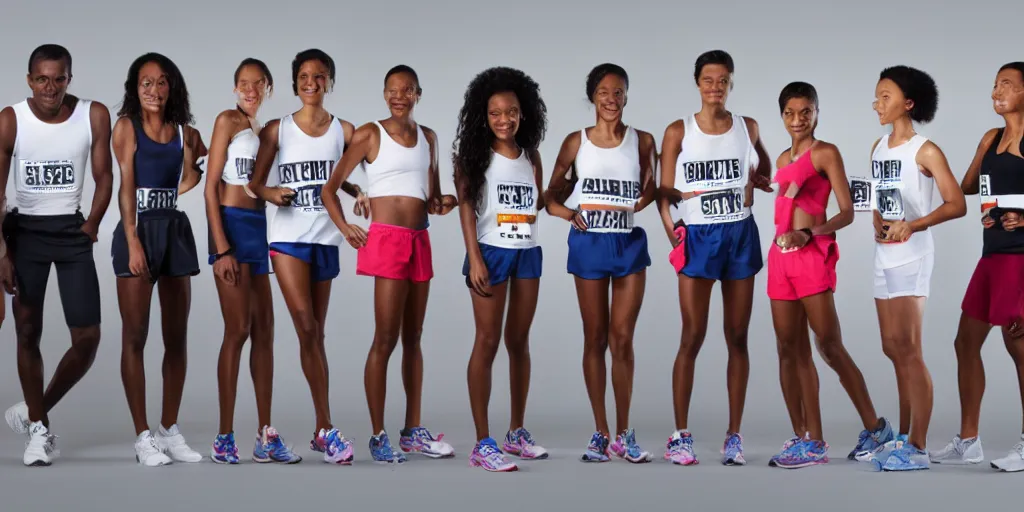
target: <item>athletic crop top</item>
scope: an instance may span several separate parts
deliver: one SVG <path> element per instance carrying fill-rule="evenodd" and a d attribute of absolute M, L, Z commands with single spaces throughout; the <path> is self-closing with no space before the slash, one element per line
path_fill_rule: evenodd
<path fill-rule="evenodd" d="M 519 156 L 514 160 L 492 151 L 491 162 L 485 173 L 485 182 L 482 188 L 477 210 L 477 239 L 479 243 L 504 248 L 530 248 L 538 245 L 537 207 L 538 191 L 533 167 L 524 148 Z"/>
<path fill-rule="evenodd" d="M 250 182 L 259 145 L 259 138 L 250 126 L 233 136 L 227 148 L 226 160 L 222 175 L 222 181 L 231 185 L 245 186 Z"/>
<path fill-rule="evenodd" d="M 999 196 L 1024 194 L 1024 159 L 1013 154 L 1008 150 L 1000 154 L 996 152 L 1005 129 L 1001 128 L 997 133 L 993 142 L 984 155 L 981 164 L 980 177 L 980 191 L 982 210 L 998 205 Z M 983 255 L 1003 253 L 1024 253 L 1024 232 L 1003 230 L 1000 222 L 996 219 L 996 224 L 992 227 L 983 230 Z M 1020 145 L 1020 152 L 1024 155 L 1024 139 Z"/>
<path fill-rule="evenodd" d="M 55 215 L 74 214 L 80 207 L 83 185 L 90 156 L 92 140 L 90 113 L 91 101 L 80 98 L 70 117 L 62 123 L 53 124 L 40 121 L 31 110 L 26 100 L 12 106 L 15 113 L 17 132 L 12 161 L 15 185 L 14 204 L 21 213 L 29 215 Z"/>
<path fill-rule="evenodd" d="M 759 166 L 759 158 L 750 138 L 746 123 L 742 116 L 732 114 L 732 128 L 723 134 L 713 135 L 704 133 L 700 128 L 694 114 L 685 119 L 685 129 L 680 152 L 676 163 L 674 187 L 681 192 L 701 192 L 692 198 L 682 201 L 678 207 L 679 215 L 687 225 L 720 224 L 744 220 L 751 215 L 749 207 L 744 206 L 745 192 L 751 170 Z"/>
<path fill-rule="evenodd" d="M 927 215 L 931 210 L 934 180 L 922 173 L 916 161 L 916 155 L 928 139 L 916 133 L 909 141 L 894 148 L 888 148 L 888 134 L 879 139 L 872 156 L 872 179 L 875 183 L 877 208 L 883 219 L 889 221 L 900 220 L 911 222 Z M 934 243 L 931 231 L 927 229 L 913 234 L 905 243 L 890 243 L 876 242 L 875 266 L 882 269 L 892 268 L 912 262 L 934 252 Z"/>
<path fill-rule="evenodd" d="M 792 230 L 793 208 L 788 205 L 799 208 L 808 214 L 814 216 L 823 215 L 826 211 L 827 203 L 832 190 L 830 181 L 814 168 L 811 154 L 813 149 L 813 145 L 794 161 L 777 171 L 774 181 L 779 185 L 775 205 L 776 237 Z M 796 196 L 791 199 L 784 196 L 792 184 L 796 184 L 799 188 Z"/>
<path fill-rule="evenodd" d="M 300 129 L 295 122 L 291 114 L 281 119 L 278 134 L 278 150 L 275 181 L 279 186 L 295 190 L 295 195 L 290 205 L 277 208 L 269 228 L 268 242 L 303 243 L 339 246 L 344 238 L 331 219 L 323 205 L 321 194 L 322 188 L 330 176 L 344 149 L 344 130 L 339 120 L 333 116 L 327 132 L 318 137 L 311 137 Z"/>
<path fill-rule="evenodd" d="M 622 142 L 615 148 L 600 148 L 588 140 L 586 129 L 581 130 L 581 143 L 574 162 L 578 179 L 566 204 L 569 208 L 580 207 L 590 233 L 630 233 L 634 226 L 634 207 L 641 195 L 640 172 L 639 139 L 635 129 L 627 126 Z"/>
<path fill-rule="evenodd" d="M 365 163 L 364 166 L 368 181 L 367 197 L 406 196 L 427 200 L 429 187 L 429 169 L 431 161 L 431 154 L 429 144 L 422 129 L 417 125 L 416 129 L 417 135 L 416 144 L 411 148 L 403 146 L 394 140 L 380 122 L 374 121 L 380 132 L 380 142 L 377 157 L 372 163 Z"/>
<path fill-rule="evenodd" d="M 140 120 L 133 117 L 131 120 L 136 139 L 136 147 L 133 158 L 137 205 L 136 206 L 137 218 L 142 218 L 146 216 L 177 209 L 178 187 L 181 181 L 184 158 L 184 146 L 183 127 L 179 125 L 176 133 L 168 143 L 162 144 L 151 139 L 145 132 Z"/>

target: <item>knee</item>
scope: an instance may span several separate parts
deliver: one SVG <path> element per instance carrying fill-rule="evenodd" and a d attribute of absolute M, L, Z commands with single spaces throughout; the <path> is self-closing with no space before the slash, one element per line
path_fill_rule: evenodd
<path fill-rule="evenodd" d="M 322 331 L 317 321 L 314 317 L 311 311 L 303 311 L 296 315 L 297 319 L 295 323 L 296 332 L 299 339 L 300 347 L 305 348 L 311 347 L 321 339 Z"/>
<path fill-rule="evenodd" d="M 403 330 L 401 336 L 401 340 L 403 347 L 403 351 L 408 352 L 414 352 L 418 350 L 419 351 L 422 333 L 422 329 L 414 330 Z"/>
<path fill-rule="evenodd" d="M 957 359 L 974 358 L 980 357 L 981 345 L 969 339 L 965 336 L 958 334 L 954 342 L 954 347 Z"/>
<path fill-rule="evenodd" d="M 504 340 L 506 349 L 510 359 L 517 358 L 523 358 L 529 356 L 528 337 L 525 333 L 512 332 L 506 332 Z"/>
<path fill-rule="evenodd" d="M 819 354 L 825 363 L 830 366 L 834 366 L 841 358 L 844 352 L 844 349 L 839 339 L 831 336 L 816 337 L 816 344 Z"/>
<path fill-rule="evenodd" d="M 100 333 L 99 328 L 93 328 L 88 330 L 74 339 L 72 343 L 72 347 L 79 358 L 81 360 L 89 364 L 93 362 L 97 353 L 100 340 Z"/>
<path fill-rule="evenodd" d="M 796 364 L 800 358 L 800 351 L 796 346 L 796 340 L 789 338 L 778 338 L 777 348 L 780 364 L 785 365 Z"/>
<path fill-rule="evenodd" d="M 703 344 L 706 331 L 702 329 L 698 331 L 688 329 L 684 326 L 679 352 L 679 355 L 690 360 L 695 360 L 699 353 Z"/>
<path fill-rule="evenodd" d="M 125 350 L 136 351 L 142 352 L 146 344 L 148 336 L 148 325 L 136 325 L 124 324 L 122 328 L 122 345 Z"/>
<path fill-rule="evenodd" d="M 584 357 L 595 357 L 604 358 L 609 346 L 608 336 L 604 335 L 585 335 L 584 340 Z"/>
<path fill-rule="evenodd" d="M 632 333 L 624 330 L 614 329 L 610 334 L 609 345 L 613 360 L 624 362 L 632 362 L 634 354 L 633 351 L 633 344 Z"/>
<path fill-rule="evenodd" d="M 748 352 L 748 332 L 746 328 L 732 327 L 730 326 L 725 329 L 725 337 L 729 354 L 732 355 L 746 356 Z"/>
<path fill-rule="evenodd" d="M 399 333 L 390 329 L 378 329 L 375 333 L 371 348 L 371 353 L 381 356 L 388 357 L 391 355 L 397 345 L 399 337 Z"/>
<path fill-rule="evenodd" d="M 250 337 L 250 327 L 246 322 L 236 321 L 237 322 L 225 323 L 224 343 L 234 345 L 239 347 L 244 344 L 246 340 Z"/>

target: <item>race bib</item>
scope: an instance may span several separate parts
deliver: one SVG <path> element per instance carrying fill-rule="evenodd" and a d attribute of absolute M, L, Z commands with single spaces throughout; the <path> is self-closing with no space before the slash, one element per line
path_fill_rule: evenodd
<path fill-rule="evenodd" d="M 607 178 L 596 178 L 589 177 L 580 179 L 580 205 L 595 205 L 633 208 L 641 195 L 640 181 L 635 180 L 623 180 Z"/>
<path fill-rule="evenodd" d="M 628 233 L 632 231 L 634 226 L 634 212 L 632 209 L 626 210 L 602 208 L 588 208 L 584 206 L 581 213 L 586 223 L 588 232 L 603 233 Z"/>
<path fill-rule="evenodd" d="M 690 200 L 699 202 L 700 212 L 707 223 L 717 223 L 732 222 L 743 219 L 748 213 L 744 207 L 745 192 L 743 187 L 736 187 L 723 190 L 717 190 L 701 193 Z"/>
<path fill-rule="evenodd" d="M 246 158 L 240 157 L 235 159 L 235 178 L 247 182 L 251 181 L 251 177 L 253 173 L 255 160 L 251 158 Z"/>
<path fill-rule="evenodd" d="M 536 222 L 536 213 L 537 199 L 535 195 L 535 189 L 534 185 L 515 182 L 498 182 L 495 187 L 496 197 L 496 216 L 497 232 L 499 237 L 511 243 L 526 243 L 534 241 L 533 226 Z"/>
<path fill-rule="evenodd" d="M 900 220 L 904 219 L 904 205 L 901 191 L 902 187 L 901 184 L 891 184 L 887 185 L 880 183 L 875 186 L 876 200 L 876 207 L 880 214 L 883 220 L 889 221 Z"/>
<path fill-rule="evenodd" d="M 161 188 L 137 188 L 137 213 L 155 210 L 176 209 L 177 189 Z"/>
<path fill-rule="evenodd" d="M 850 176 L 850 190 L 854 211 L 873 211 L 875 203 L 875 188 L 872 180 L 861 177 L 856 177 Z"/>
<path fill-rule="evenodd" d="M 19 160 L 19 162 L 22 191 L 35 194 L 43 194 L 70 191 L 75 188 L 76 180 L 76 172 L 73 162 L 69 160 L 35 161 Z"/>
<path fill-rule="evenodd" d="M 983 174 L 979 176 L 980 180 L 979 187 L 979 193 L 982 213 L 998 205 L 998 201 L 993 196 L 991 192 L 991 186 L 990 175 Z"/>
<path fill-rule="evenodd" d="M 682 178 L 681 192 L 702 192 L 734 188 L 738 186 L 742 187 L 748 175 L 743 168 L 739 158 L 683 162 L 677 172 L 682 174 L 676 178 Z"/>
<path fill-rule="evenodd" d="M 281 164 L 277 167 L 280 185 L 291 189 L 295 191 L 295 195 L 289 206 L 294 209 L 309 213 L 320 213 L 325 211 L 322 201 L 321 193 L 323 184 L 327 181 L 334 167 L 335 161 L 318 160 Z"/>

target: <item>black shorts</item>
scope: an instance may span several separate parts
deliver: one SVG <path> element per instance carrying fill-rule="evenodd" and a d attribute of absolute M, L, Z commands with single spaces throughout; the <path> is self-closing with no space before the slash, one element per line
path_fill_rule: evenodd
<path fill-rule="evenodd" d="M 28 307 L 39 308 L 43 306 L 51 265 L 56 267 L 59 291 L 67 325 L 76 328 L 91 327 L 101 324 L 100 292 L 93 254 L 93 241 L 81 228 L 85 221 L 80 211 L 73 214 L 45 216 L 23 215 L 15 209 L 7 214 L 2 228 L 14 267 L 18 302 Z"/>
<path fill-rule="evenodd" d="M 196 246 L 190 221 L 184 212 L 177 210 L 151 211 L 137 217 L 136 231 L 143 247 L 151 281 L 155 283 L 161 277 L 171 277 L 194 276 L 200 273 Z M 134 277 L 129 268 L 129 252 L 123 226 L 123 222 L 119 221 L 114 231 L 111 249 L 114 273 L 118 277 Z"/>

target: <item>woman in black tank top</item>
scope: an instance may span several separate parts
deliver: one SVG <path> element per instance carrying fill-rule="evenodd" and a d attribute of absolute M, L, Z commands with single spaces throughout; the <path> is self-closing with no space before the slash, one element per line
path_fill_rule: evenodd
<path fill-rule="evenodd" d="M 994 111 L 1005 119 L 1005 128 L 990 129 L 984 136 L 961 185 L 964 194 L 981 194 L 983 237 L 982 254 L 969 284 L 962 303 L 962 313 L 955 341 L 958 365 L 961 423 L 959 432 L 945 448 L 930 454 L 932 462 L 981 462 L 984 456 L 978 435 L 981 403 L 985 385 L 985 375 L 981 357 L 981 349 L 993 326 L 999 326 L 1006 347 L 1016 365 L 1020 388 L 1024 391 L 1024 266 L 1024 230 L 1020 229 L 1024 203 L 1024 94 L 1024 61 L 1005 64 L 997 74 L 992 95 Z M 1024 471 L 1024 434 L 1021 441 L 1005 457 L 991 461 L 992 468 L 1004 471 Z"/>

